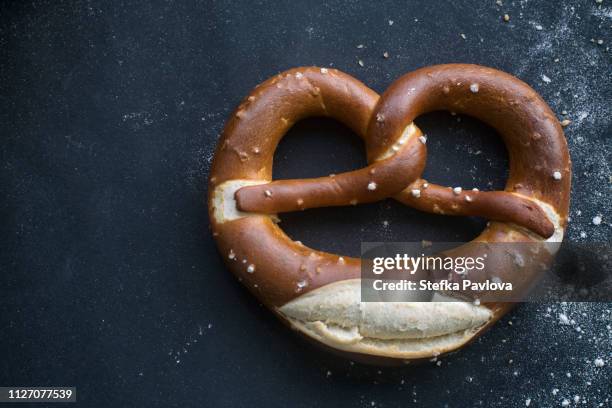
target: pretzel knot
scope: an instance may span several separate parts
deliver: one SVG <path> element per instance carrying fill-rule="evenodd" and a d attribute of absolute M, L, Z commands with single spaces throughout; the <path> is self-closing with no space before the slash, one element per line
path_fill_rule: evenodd
<path fill-rule="evenodd" d="M 571 167 L 565 139 L 558 121 L 546 103 L 526 84 L 506 73 L 477 65 L 450 64 L 423 68 L 400 77 L 381 97 L 354 78 L 335 69 L 308 67 L 289 70 L 262 83 L 242 102 L 227 123 L 214 157 L 209 186 L 209 212 L 214 236 L 229 268 L 260 300 L 298 331 L 331 348 L 349 353 L 354 359 L 368 355 L 381 359 L 416 359 L 427 358 L 457 349 L 484 331 L 511 308 L 508 302 L 474 304 L 466 301 L 438 302 L 448 297 L 442 293 L 433 294 L 430 302 L 360 303 L 361 260 L 317 251 L 292 240 L 277 226 L 275 214 L 318 207 L 353 205 L 381 200 L 390 197 L 422 211 L 446 215 L 478 215 L 492 220 L 475 242 L 561 242 L 568 214 Z M 473 116 L 495 128 L 503 138 L 510 156 L 510 172 L 505 190 L 488 192 L 439 186 L 421 178 L 426 158 L 426 138 L 413 122 L 418 116 L 436 110 L 448 110 Z M 298 120 L 314 116 L 332 117 L 350 127 L 365 143 L 369 165 L 361 169 L 321 178 L 272 181 L 273 154 L 280 139 Z M 536 274 L 528 268 L 542 262 L 542 257 L 527 256 L 525 270 L 517 274 L 516 267 L 500 261 L 497 274 L 500 278 L 526 287 L 532 284 Z M 473 249 L 469 243 L 454 250 L 455 255 L 468 254 Z"/>

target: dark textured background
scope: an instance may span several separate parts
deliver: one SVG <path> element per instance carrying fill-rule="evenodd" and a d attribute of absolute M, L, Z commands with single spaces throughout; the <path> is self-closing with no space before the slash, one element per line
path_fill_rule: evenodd
<path fill-rule="evenodd" d="M 585 406 L 611 406 L 611 304 L 531 304 L 520 306 L 477 342 L 457 354 L 418 367 L 384 368 L 361 366 L 323 353 L 296 337 L 255 301 L 223 267 L 209 232 L 204 195 L 213 148 L 227 116 L 253 86 L 282 70 L 299 65 L 332 66 L 352 74 L 380 93 L 399 75 L 425 65 L 448 62 L 480 63 L 510 72 L 534 86 L 560 117 L 564 109 L 572 123 L 566 130 L 575 169 L 569 240 L 609 242 L 612 221 L 610 119 L 612 94 L 610 54 L 612 11 L 609 1 L 556 2 L 475 0 L 474 2 L 285 2 L 97 1 L 1 2 L 0 7 L 0 210 L 2 225 L 0 236 L 0 385 L 77 386 L 79 405 L 104 407 L 127 406 L 431 406 L 442 407 L 495 406 L 558 406 L 564 398 L 586 400 Z M 365 206 L 311 211 L 283 216 L 282 228 L 312 247 L 356 255 L 361 241 L 434 239 L 444 241 L 472 238 L 482 227 L 482 220 L 428 216 L 389 201 Z M 427 176 L 438 183 L 486 189 L 503 187 L 507 163 L 504 148 L 491 129 L 472 119 L 430 114 L 416 121 L 430 137 Z M 357 168 L 364 164 L 363 148 L 347 129 L 331 121 L 310 120 L 296 126 L 277 151 L 275 177 L 308 177 Z M 560 313 L 574 320 L 570 325 L 559 324 Z M 594 367 L 595 357 L 607 361 L 603 368 Z M 591 223 L 596 214 L 604 217 L 601 226 Z"/>

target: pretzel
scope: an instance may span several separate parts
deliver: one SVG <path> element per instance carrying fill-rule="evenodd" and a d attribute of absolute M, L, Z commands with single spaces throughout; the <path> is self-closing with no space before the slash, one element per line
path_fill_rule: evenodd
<path fill-rule="evenodd" d="M 510 302 L 475 303 L 467 301 L 437 302 L 449 298 L 447 293 L 435 293 L 431 302 L 360 303 L 361 260 L 318 251 L 292 240 L 277 226 L 277 213 L 327 206 L 355 205 L 391 197 L 407 205 L 428 212 L 447 215 L 478 215 L 492 220 L 476 240 L 452 250 L 456 254 L 469 254 L 475 243 L 517 242 L 558 243 L 562 240 L 568 214 L 571 168 L 566 142 L 561 127 L 552 111 L 533 89 L 511 75 L 486 67 L 462 64 L 449 64 L 424 68 L 405 75 L 394 82 L 381 97 L 354 78 L 335 69 L 304 67 L 286 71 L 262 83 L 240 104 L 227 123 L 216 150 L 209 183 L 208 205 L 213 235 L 228 267 L 248 289 L 284 321 L 310 339 L 355 358 L 371 357 L 376 361 L 414 360 L 428 358 L 458 349 L 481 334 L 513 306 Z M 494 127 L 503 138 L 510 155 L 510 174 L 504 191 L 485 192 L 435 185 L 421 178 L 426 159 L 426 138 L 412 121 L 420 115 L 435 110 L 448 110 L 473 116 Z M 364 140 L 369 165 L 361 169 L 321 178 L 272 181 L 272 165 L 275 148 L 288 129 L 299 120 L 314 116 L 331 117 L 345 124 Z M 506 259 L 499 259 L 499 276 L 528 288 L 536 278 L 536 267 L 554 255 L 554 249 L 548 246 L 538 254 L 522 254 L 523 264 L 520 272 Z"/>

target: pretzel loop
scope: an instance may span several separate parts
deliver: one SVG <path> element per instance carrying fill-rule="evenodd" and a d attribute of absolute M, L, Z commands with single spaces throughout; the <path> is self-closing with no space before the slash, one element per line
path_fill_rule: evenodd
<path fill-rule="evenodd" d="M 382 150 L 365 168 L 329 177 L 307 180 L 280 180 L 271 182 L 273 154 L 278 142 L 295 122 L 310 116 L 327 116 L 338 120 L 349 127 L 368 144 L 374 142 L 366 131 L 379 96 L 357 80 L 337 70 L 311 67 L 289 70 L 274 77 L 260 85 L 241 103 L 228 122 L 216 151 L 211 173 L 209 189 L 209 211 L 220 250 L 230 260 L 229 265 L 233 272 L 259 295 L 270 306 L 281 306 L 289 301 L 298 293 L 306 292 L 338 280 L 356 278 L 360 276 L 360 260 L 316 251 L 290 240 L 276 224 L 272 213 L 329 205 L 344 205 L 373 201 L 397 194 L 420 176 L 425 161 L 425 145 L 419 142 L 420 130 L 412 124 L 406 124 L 396 139 L 381 143 Z"/>
<path fill-rule="evenodd" d="M 370 124 L 369 131 L 373 136 L 366 148 L 373 156 L 381 151 L 387 138 L 393 138 L 402 128 L 422 114 L 437 110 L 446 110 L 473 116 L 495 128 L 503 138 L 510 156 L 510 174 L 504 192 L 484 192 L 447 188 L 428 183 L 424 180 L 418 180 L 394 197 L 400 202 L 428 212 L 452 215 L 479 215 L 493 220 L 515 223 L 545 238 L 551 237 L 557 228 L 548 213 L 551 208 L 562 218 L 566 218 L 569 203 L 570 167 L 566 144 L 560 125 L 551 110 L 535 91 L 526 84 L 507 74 L 493 69 L 474 65 L 458 64 L 449 64 L 424 68 L 405 75 L 392 84 L 382 96 L 377 107 L 376 114 L 387 118 L 381 127 Z"/>

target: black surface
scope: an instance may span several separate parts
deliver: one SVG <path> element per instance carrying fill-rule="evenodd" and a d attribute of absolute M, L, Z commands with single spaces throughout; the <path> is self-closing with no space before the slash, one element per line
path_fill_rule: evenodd
<path fill-rule="evenodd" d="M 523 304 L 473 345 L 448 358 L 416 367 L 384 368 L 361 366 L 329 355 L 300 340 L 254 300 L 223 267 L 208 229 L 204 194 L 212 152 L 226 117 L 254 85 L 284 69 L 302 65 L 333 66 L 352 74 L 380 93 L 399 75 L 422 66 L 446 62 L 480 63 L 513 73 L 536 88 L 559 115 L 566 109 L 573 122 L 566 130 L 574 164 L 572 220 L 568 240 L 609 242 L 612 213 L 610 179 L 610 32 L 612 8 L 590 0 L 576 3 L 504 1 L 503 6 L 477 0 L 469 2 L 243 2 L 152 1 L 148 2 L 3 2 L 0 7 L 0 133 L 2 137 L 0 183 L 1 203 L 0 386 L 77 386 L 79 406 L 122 406 L 500 406 L 558 406 L 564 398 L 587 400 L 586 406 L 610 406 L 611 322 L 610 304 Z M 290 235 L 316 248 L 356 255 L 361 241 L 434 239 L 444 241 L 473 238 L 482 227 L 482 220 L 429 216 L 388 201 L 352 208 L 315 210 L 283 216 L 282 225 Z M 427 176 L 438 183 L 486 189 L 502 187 L 508 164 L 503 147 L 492 130 L 473 120 L 436 112 L 417 120 L 430 137 Z M 363 148 L 346 128 L 329 121 L 315 119 L 299 124 L 281 144 L 276 156 L 275 177 L 310 177 L 360 167 L 365 163 Z M 559 325 L 560 312 L 575 320 L 573 325 Z M 599 213 L 605 222 L 595 227 L 590 220 Z M 595 357 L 607 361 L 603 369 L 593 366 Z M 504 12 L 512 16 L 509 23 L 502 22 Z"/>

